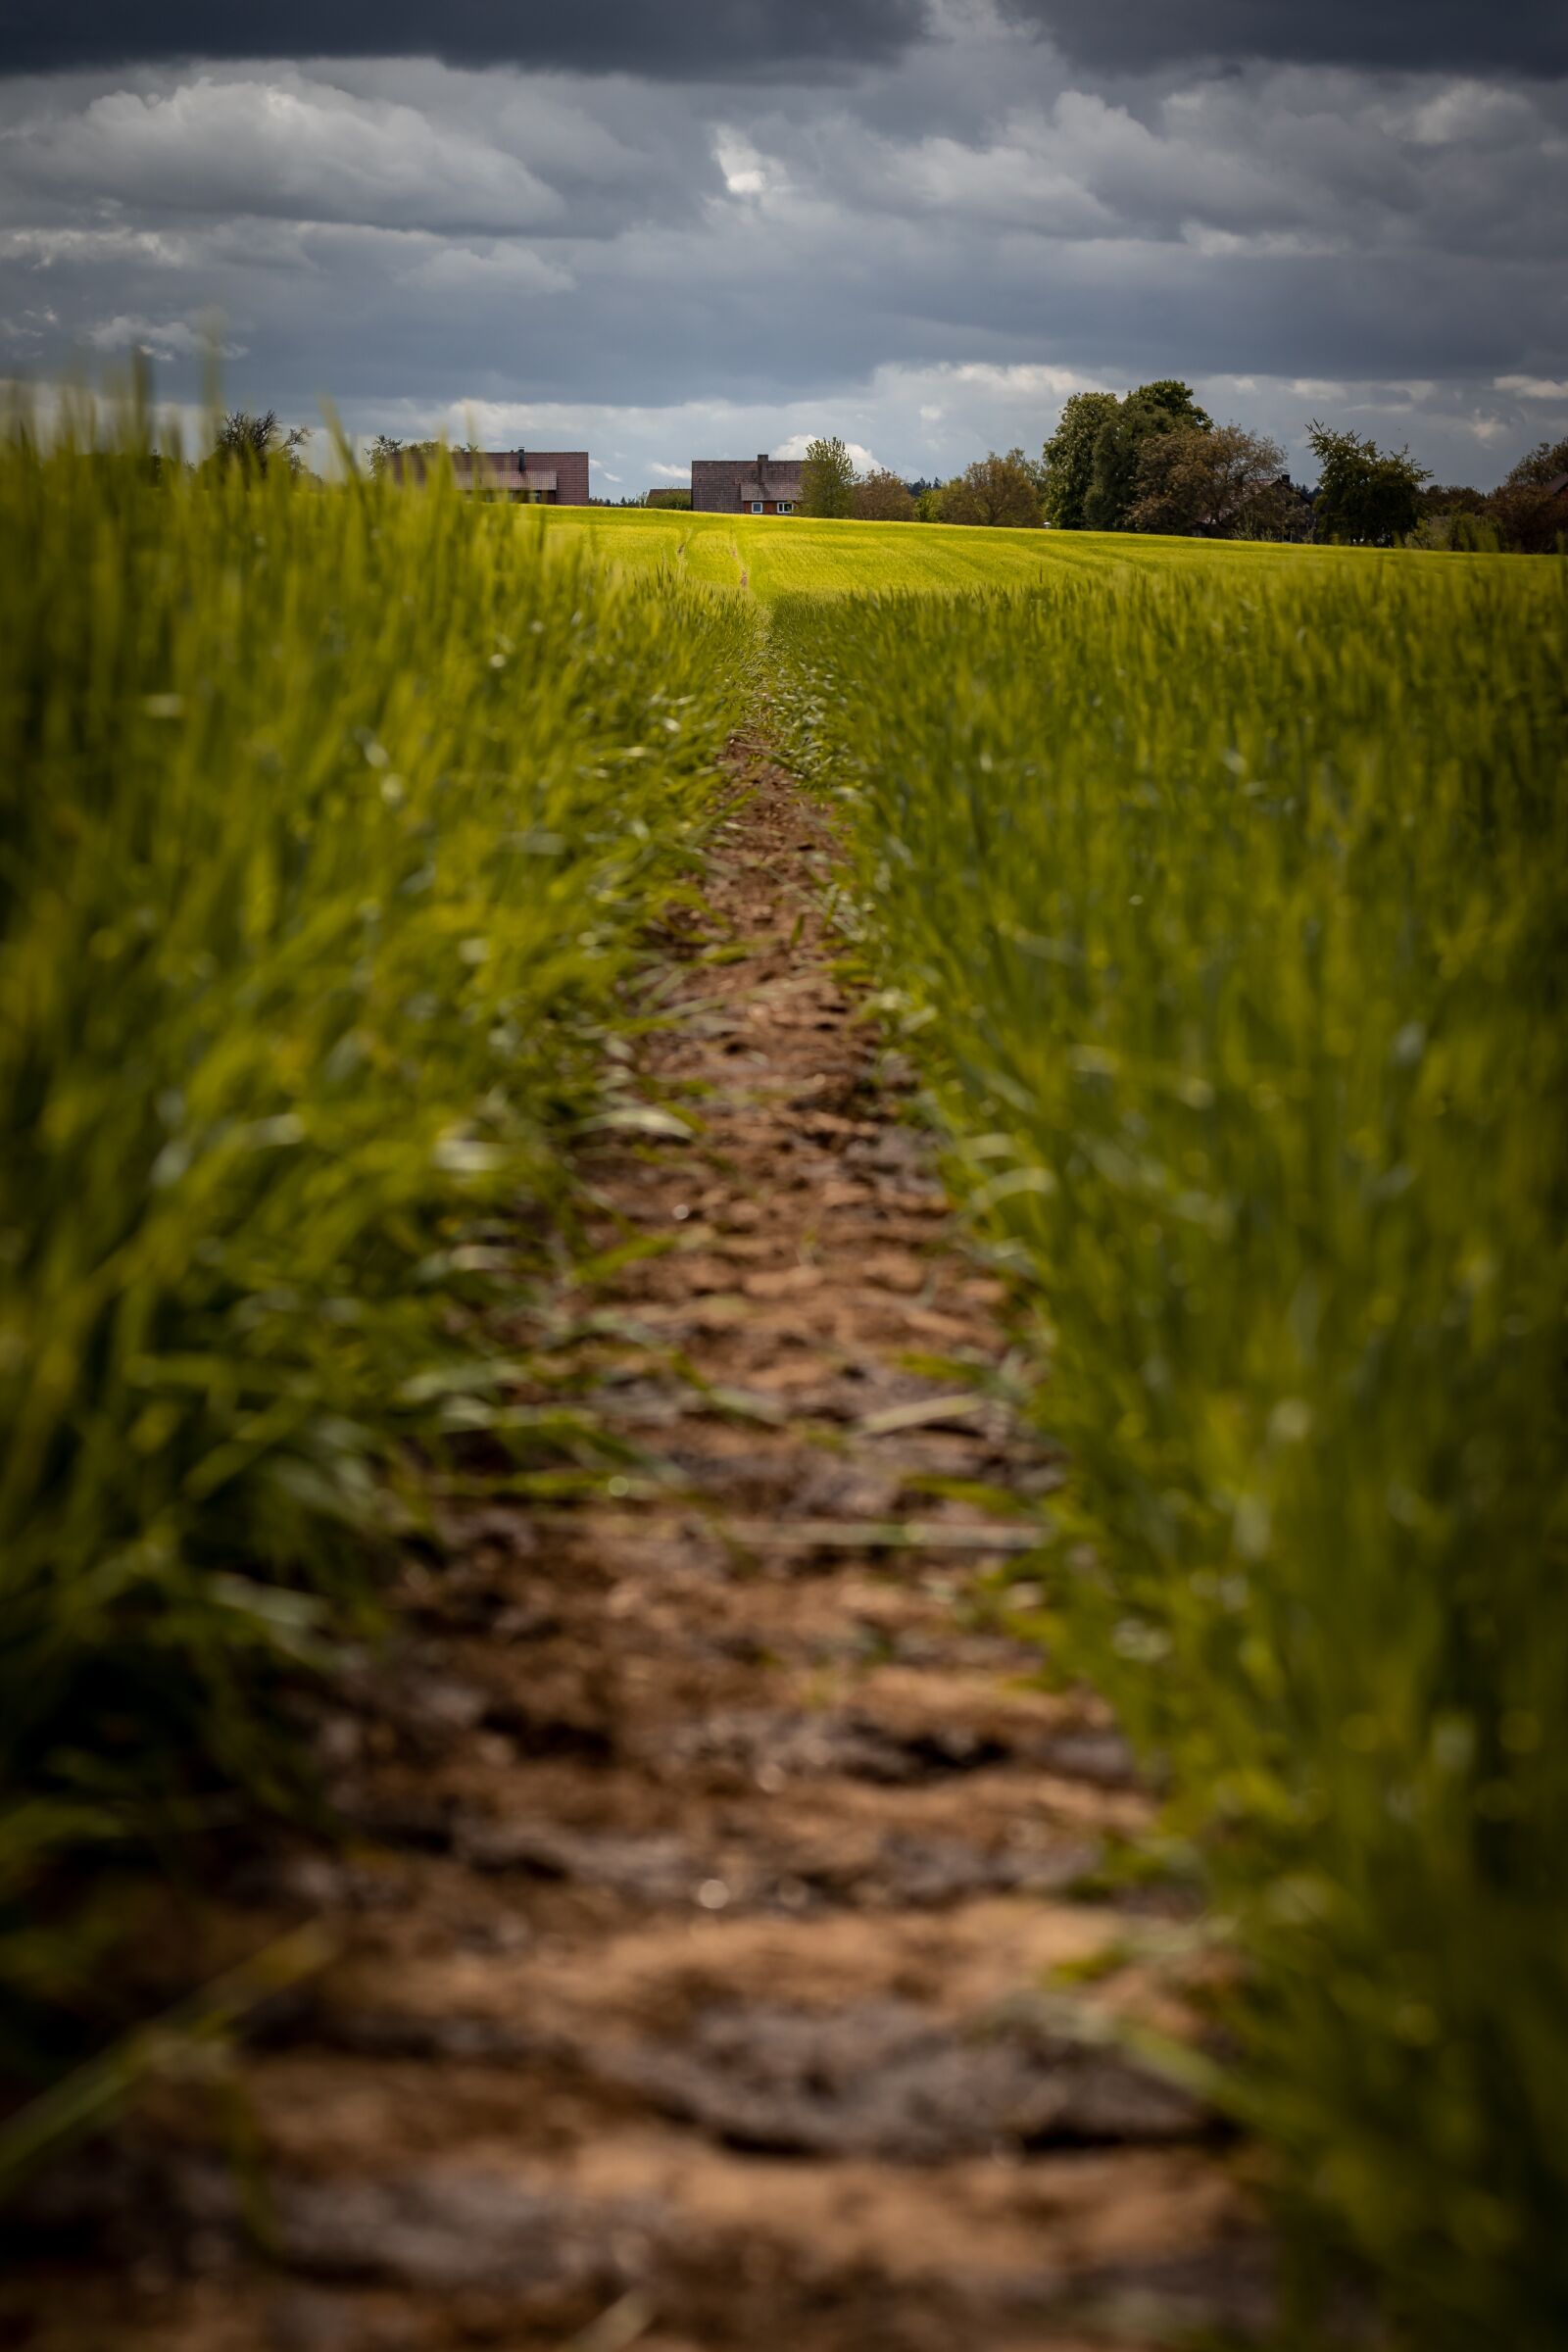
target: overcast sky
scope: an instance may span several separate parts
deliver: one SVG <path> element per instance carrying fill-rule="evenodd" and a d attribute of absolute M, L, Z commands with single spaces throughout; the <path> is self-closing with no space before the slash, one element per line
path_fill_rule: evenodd
<path fill-rule="evenodd" d="M 473 429 L 487 445 L 589 446 L 605 496 L 685 478 L 691 457 L 784 452 L 819 429 L 908 474 L 947 474 L 989 446 L 1041 445 L 1069 390 L 1183 374 L 1216 415 L 1273 430 L 1306 477 L 1301 428 L 1315 415 L 1410 447 L 1444 479 L 1492 484 L 1531 443 L 1568 430 L 1568 7 L 1555 0 L 274 0 L 264 13 L 179 0 L 0 0 L 0 376 L 100 375 L 146 347 L 168 399 L 196 401 L 207 342 L 220 343 L 227 398 L 310 423 L 328 395 L 356 433 Z"/>

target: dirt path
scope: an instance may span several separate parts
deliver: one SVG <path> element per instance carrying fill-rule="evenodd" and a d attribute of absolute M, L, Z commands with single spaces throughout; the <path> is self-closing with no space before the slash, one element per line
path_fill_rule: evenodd
<path fill-rule="evenodd" d="M 243 2062 L 257 2158 L 249 2175 L 202 2150 L 159 2177 L 155 2216 L 133 2157 L 92 2170 L 120 2269 L 52 2282 L 53 2324 L 22 2342 L 191 2352 L 438 2352 L 469 2344 L 603 2352 L 1004 2352 L 1152 2343 L 1166 2319 L 1247 2322 L 1260 2295 L 1258 2256 L 1209 2119 L 1104 2049 L 1069 2036 L 1029 1998 L 1049 1969 L 1115 1944 L 1129 1915 L 1073 1893 L 1103 1834 L 1141 1817 L 1118 1741 L 1095 1705 L 1023 1689 L 1028 1659 L 954 1606 L 1017 1527 L 956 1488 L 1050 1481 L 1053 1467 L 990 1405 L 907 1366 L 910 1355 L 995 1361 L 1001 1349 L 993 1287 L 953 1248 L 926 1152 L 877 1074 L 877 1041 L 834 979 L 815 900 L 829 846 L 819 814 L 756 762 L 717 848 L 708 922 L 682 974 L 683 1018 L 647 1049 L 652 1073 L 708 1087 L 696 1141 L 607 1143 L 593 1161 L 607 1231 L 675 1246 L 627 1259 L 598 1298 L 605 1326 L 580 1351 L 611 1423 L 681 1473 L 655 1495 L 546 1515 L 475 1509 L 452 1566 L 406 1580 L 399 1657 L 320 1731 L 360 1842 L 346 1854 L 288 1850 L 253 1879 L 245 1936 L 314 1909 L 337 1923 L 345 1955 Z M 264 2180 L 270 2267 L 244 2252 L 245 2180 Z M 1146 1974 L 1110 1974 L 1097 1998 L 1158 2004 Z"/>

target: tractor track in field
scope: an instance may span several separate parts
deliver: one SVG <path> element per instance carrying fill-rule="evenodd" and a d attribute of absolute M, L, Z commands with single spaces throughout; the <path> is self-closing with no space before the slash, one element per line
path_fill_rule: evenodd
<path fill-rule="evenodd" d="M 817 888 L 833 858 L 825 817 L 759 754 L 737 751 L 733 797 L 713 849 L 707 916 L 689 929 L 674 1020 L 642 1048 L 653 1081 L 706 1087 L 692 1141 L 606 1137 L 589 1155 L 608 1244 L 630 1232 L 675 1246 L 622 1261 L 598 1298 L 614 1314 L 580 1345 L 597 1411 L 680 1474 L 656 1491 L 551 1512 L 474 1503 L 445 1566 L 409 1568 L 392 1654 L 317 1725 L 352 1841 L 329 1849 L 290 1838 L 253 1859 L 222 1906 L 234 1949 L 320 1915 L 341 1950 L 309 1994 L 282 2005 L 240 2059 L 248 2156 L 238 2165 L 178 2105 L 45 2184 L 29 2261 L 0 2295 L 0 2340 L 53 2352 L 1082 2352 L 1169 2342 L 1171 2327 L 1253 2329 L 1269 2309 L 1268 2255 L 1214 2119 L 1032 1996 L 1053 1965 L 1082 1962 L 1126 1937 L 1138 1905 L 1074 1893 L 1104 1838 L 1144 1820 L 1148 1803 L 1098 1702 L 1026 1687 L 1030 1655 L 956 1605 L 1016 1539 L 1017 1521 L 986 1511 L 979 1490 L 1050 1485 L 1053 1463 L 999 1404 L 908 1368 L 911 1355 L 997 1362 L 1005 1350 L 996 1286 L 956 1247 L 926 1145 L 900 1117 L 899 1079 L 831 964 Z M 1181 2001 L 1148 1963 L 1133 1963 L 1081 1996 L 1182 2031 Z"/>

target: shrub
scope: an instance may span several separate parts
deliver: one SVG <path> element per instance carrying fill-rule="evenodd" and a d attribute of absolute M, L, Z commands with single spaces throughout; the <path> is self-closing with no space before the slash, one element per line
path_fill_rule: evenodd
<path fill-rule="evenodd" d="M 902 478 L 887 469 L 874 469 L 857 481 L 853 496 L 853 514 L 859 520 L 909 521 L 916 519 L 917 512 L 915 499 Z"/>

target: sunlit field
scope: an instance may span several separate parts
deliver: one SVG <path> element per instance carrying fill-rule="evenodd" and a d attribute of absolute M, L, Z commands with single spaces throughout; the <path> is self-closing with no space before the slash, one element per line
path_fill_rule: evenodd
<path fill-rule="evenodd" d="M 788 593 L 825 594 L 881 589 L 945 594 L 995 588 L 1028 588 L 1067 573 L 1198 569 L 1218 579 L 1354 564 L 1363 572 L 1400 566 L 1419 559 L 1321 548 L 1071 532 L 683 514 L 636 509 L 541 509 L 550 536 L 585 541 L 617 569 L 642 569 L 673 564 L 685 578 L 710 585 L 746 589 L 766 605 Z"/>

